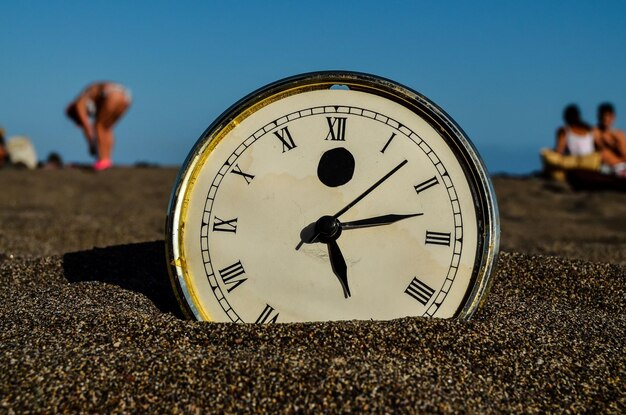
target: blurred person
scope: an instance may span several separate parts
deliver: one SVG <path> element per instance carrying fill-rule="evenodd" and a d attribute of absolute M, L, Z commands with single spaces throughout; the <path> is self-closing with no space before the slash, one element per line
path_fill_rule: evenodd
<path fill-rule="evenodd" d="M 597 125 L 595 129 L 597 136 L 597 148 L 601 155 L 602 165 L 602 171 L 606 173 L 617 175 L 621 177 L 626 177 L 626 137 L 624 132 L 614 127 L 616 116 L 615 107 L 610 103 L 603 103 L 599 105 L 597 113 Z"/>
<path fill-rule="evenodd" d="M 54 170 L 63 168 L 64 165 L 62 157 L 56 152 L 50 152 L 45 162 L 41 164 L 41 168 L 47 170 Z"/>
<path fill-rule="evenodd" d="M 584 156 L 594 153 L 596 149 L 597 134 L 591 126 L 582 120 L 579 106 L 572 104 L 566 107 L 563 114 L 565 125 L 558 129 L 556 135 L 556 152 L 563 155 Z"/>
<path fill-rule="evenodd" d="M 111 156 L 114 143 L 113 127 L 125 113 L 131 104 L 131 94 L 124 86 L 111 82 L 99 82 L 88 85 L 78 97 L 67 106 L 66 114 L 77 126 L 81 128 L 87 140 L 90 154 L 96 158 L 93 168 L 97 171 L 108 169 L 112 166 Z"/>
<path fill-rule="evenodd" d="M 9 155 L 6 146 L 4 135 L 4 131 L 2 127 L 0 127 L 0 168 L 4 167 L 8 162 L 9 160 Z"/>

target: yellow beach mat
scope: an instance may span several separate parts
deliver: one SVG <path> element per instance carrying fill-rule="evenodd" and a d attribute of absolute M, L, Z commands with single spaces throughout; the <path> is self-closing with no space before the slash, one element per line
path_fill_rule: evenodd
<path fill-rule="evenodd" d="M 554 180 L 565 182 L 566 180 L 566 170 L 578 169 L 591 170 L 596 171 L 600 169 L 601 161 L 600 153 L 595 152 L 588 155 L 583 156 L 563 155 L 547 148 L 542 148 L 540 154 L 543 166 L 543 170 L 546 175 Z"/>

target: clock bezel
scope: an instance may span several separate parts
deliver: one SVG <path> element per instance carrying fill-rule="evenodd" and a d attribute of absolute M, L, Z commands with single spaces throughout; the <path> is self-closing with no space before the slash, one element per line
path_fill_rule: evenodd
<path fill-rule="evenodd" d="M 186 195 L 193 184 L 196 175 L 212 150 L 238 122 L 261 108 L 287 96 L 312 90 L 327 89 L 338 86 L 373 94 L 392 100 L 411 110 L 427 122 L 437 131 L 459 161 L 473 197 L 477 220 L 478 240 L 475 263 L 471 278 L 463 300 L 452 318 L 469 319 L 482 305 L 493 281 L 493 274 L 499 250 L 500 225 L 496 196 L 485 166 L 473 144 L 464 132 L 446 112 L 423 95 L 407 87 L 385 78 L 370 74 L 347 71 L 318 71 L 288 77 L 267 85 L 247 95 L 222 113 L 203 133 L 192 148 L 180 169 L 171 195 L 166 222 L 166 254 L 170 281 L 182 310 L 187 317 L 199 320 L 203 319 L 193 292 L 187 285 L 185 257 L 181 239 L 185 223 L 180 220 L 186 213 Z"/>

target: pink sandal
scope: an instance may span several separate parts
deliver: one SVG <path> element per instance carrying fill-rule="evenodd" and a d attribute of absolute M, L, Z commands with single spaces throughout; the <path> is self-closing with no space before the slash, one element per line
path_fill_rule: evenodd
<path fill-rule="evenodd" d="M 101 159 L 103 160 L 99 160 L 93 164 L 93 167 L 94 171 L 100 171 L 108 169 L 112 167 L 112 161 L 109 159 Z"/>

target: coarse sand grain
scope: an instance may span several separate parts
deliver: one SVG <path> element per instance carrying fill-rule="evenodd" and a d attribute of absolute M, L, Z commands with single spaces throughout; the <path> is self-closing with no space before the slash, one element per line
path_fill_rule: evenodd
<path fill-rule="evenodd" d="M 176 169 L 154 168 L 116 168 L 99 175 L 80 170 L 40 171 L 0 171 L 0 314 L 0 412 L 11 413 L 384 413 L 626 413 L 626 267 L 626 194 L 577 192 L 534 178 L 494 177 L 502 219 L 502 248 L 492 289 L 484 307 L 469 321 L 411 318 L 385 321 L 284 324 L 268 326 L 205 323 L 183 320 L 169 286 L 164 256 L 164 219 Z"/>

